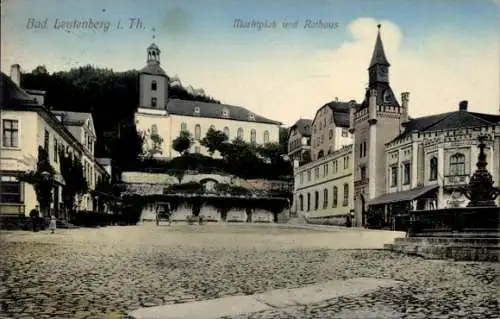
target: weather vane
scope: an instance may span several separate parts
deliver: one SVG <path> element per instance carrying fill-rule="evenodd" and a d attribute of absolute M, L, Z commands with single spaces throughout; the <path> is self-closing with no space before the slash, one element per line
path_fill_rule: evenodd
<path fill-rule="evenodd" d="M 155 34 L 156 30 L 153 26 L 152 30 L 153 34 L 152 36 L 153 42 L 155 40 L 156 36 Z"/>

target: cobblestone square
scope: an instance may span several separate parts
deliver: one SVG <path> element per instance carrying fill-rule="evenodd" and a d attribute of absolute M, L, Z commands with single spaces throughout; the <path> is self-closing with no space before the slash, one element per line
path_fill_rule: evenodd
<path fill-rule="evenodd" d="M 257 313 L 238 318 L 498 318 L 500 314 L 498 305 L 499 265 L 494 263 L 432 261 L 381 250 L 358 249 L 372 245 L 373 239 L 369 232 L 352 230 L 326 231 L 287 228 L 275 225 L 188 225 L 156 226 L 147 224 L 136 226 L 59 230 L 53 236 L 46 232 L 2 232 L 0 238 L 0 314 L 1 318 L 123 318 L 127 312 L 138 308 L 240 295 L 260 293 L 275 289 L 296 288 L 328 280 L 364 277 L 395 279 L 405 283 L 395 288 L 382 288 L 373 293 L 356 297 L 331 299 L 323 303 Z"/>

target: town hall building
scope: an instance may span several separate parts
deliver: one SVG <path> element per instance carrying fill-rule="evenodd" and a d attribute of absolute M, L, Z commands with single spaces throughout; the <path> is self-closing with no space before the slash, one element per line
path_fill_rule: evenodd
<path fill-rule="evenodd" d="M 155 154 L 156 158 L 169 159 L 180 155 L 172 147 L 173 141 L 179 136 L 181 131 L 188 131 L 193 139 L 190 152 L 209 155 L 208 151 L 200 143 L 210 128 L 224 132 L 230 141 L 237 139 L 256 145 L 261 145 L 269 143 L 279 143 L 279 129 L 282 123 L 261 116 L 241 106 L 178 99 L 169 97 L 169 84 L 170 80 L 166 72 L 160 65 L 160 50 L 156 44 L 151 44 L 147 49 L 147 65 L 140 70 L 139 81 L 139 106 L 135 116 L 137 130 L 146 137 L 144 148 L 150 147 L 148 138 L 151 134 L 155 134 L 162 138 L 161 149 L 161 154 Z M 219 156 L 217 151 L 214 156 Z"/>

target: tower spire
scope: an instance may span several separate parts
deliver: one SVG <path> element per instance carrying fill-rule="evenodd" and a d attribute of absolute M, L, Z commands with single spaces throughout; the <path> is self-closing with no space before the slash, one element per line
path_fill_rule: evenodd
<path fill-rule="evenodd" d="M 370 64 L 370 68 L 378 64 L 388 66 L 390 66 L 385 54 L 382 41 L 381 38 L 380 32 L 381 24 L 377 24 L 378 32 L 377 37 L 372 57 Z"/>

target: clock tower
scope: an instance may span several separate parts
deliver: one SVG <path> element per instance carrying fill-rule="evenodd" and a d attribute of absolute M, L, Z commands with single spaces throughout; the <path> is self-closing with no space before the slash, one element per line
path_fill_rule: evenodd
<path fill-rule="evenodd" d="M 370 87 L 377 83 L 389 83 L 388 70 L 390 66 L 385 54 L 380 34 L 380 29 L 381 25 L 379 23 L 378 28 L 378 32 L 374 50 L 368 70 L 369 70 L 369 81 Z"/>

